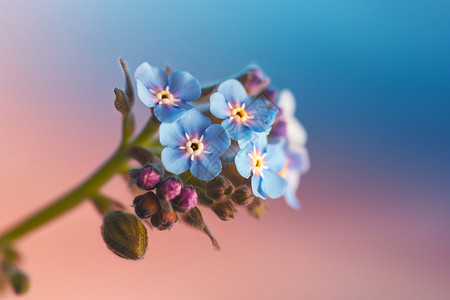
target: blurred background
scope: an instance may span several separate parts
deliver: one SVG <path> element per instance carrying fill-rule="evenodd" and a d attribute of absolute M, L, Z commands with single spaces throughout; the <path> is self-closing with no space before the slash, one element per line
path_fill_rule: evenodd
<path fill-rule="evenodd" d="M 450 85 L 450 3 L 444 0 L 395 0 L 237 1 L 47 1 L 1 0 L 0 8 L 0 232 L 70 189 L 84 179 L 115 149 L 120 137 L 120 116 L 113 108 L 113 87 L 124 87 L 118 57 L 124 58 L 133 71 L 143 61 L 162 67 L 169 62 L 174 69 L 188 70 L 204 84 L 227 78 L 254 61 L 271 77 L 275 87 L 292 89 L 298 101 L 297 115 L 309 133 L 308 145 L 312 168 L 303 178 L 298 194 L 303 205 L 302 211 L 293 211 L 281 200 L 268 200 L 269 213 L 258 221 L 242 210 L 233 221 L 223 222 L 210 213 L 204 215 L 223 248 L 220 252 L 214 250 L 206 236 L 179 223 L 169 232 L 150 231 L 149 251 L 144 261 L 134 262 L 121 259 L 107 250 L 100 235 L 101 219 L 90 203 L 84 203 L 64 216 L 20 240 L 17 247 L 23 255 L 22 269 L 32 277 L 30 291 L 22 299 L 394 299 L 450 299 Z M 133 199 L 122 179 L 116 177 L 104 191 L 128 205 Z M 144 123 L 149 111 L 138 102 L 138 125 Z M 11 290 L 1 298 L 16 299 Z"/>

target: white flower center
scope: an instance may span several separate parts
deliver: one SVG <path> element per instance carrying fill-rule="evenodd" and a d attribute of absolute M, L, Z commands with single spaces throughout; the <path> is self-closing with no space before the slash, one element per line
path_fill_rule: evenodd
<path fill-rule="evenodd" d="M 207 154 L 211 153 L 205 150 L 204 149 L 203 139 L 203 135 L 199 138 L 201 139 L 193 138 L 191 139 L 187 133 L 185 133 L 186 141 L 185 145 L 183 146 L 178 147 L 178 149 L 186 150 L 186 151 L 190 156 L 193 161 L 195 157 L 200 155 L 204 153 Z"/>
<path fill-rule="evenodd" d="M 249 157 L 252 165 L 251 166 L 251 172 L 255 175 L 263 177 L 263 172 L 262 174 L 263 169 L 268 169 L 268 166 L 265 165 L 266 161 L 265 157 L 266 153 L 265 152 L 262 156 L 256 149 L 254 146 L 253 151 L 253 152 L 248 154 Z"/>
<path fill-rule="evenodd" d="M 150 90 L 151 93 L 156 96 L 157 99 L 159 104 L 172 105 L 176 105 L 176 102 L 180 101 L 178 100 L 180 99 L 176 99 L 173 94 L 169 92 L 169 87 L 167 86 L 165 90 L 161 90 L 157 92 L 151 89 Z"/>
<path fill-rule="evenodd" d="M 249 115 L 247 111 L 245 109 L 245 103 L 244 103 L 240 106 L 234 106 L 229 102 L 227 102 L 228 106 L 230 110 L 230 114 L 229 118 L 236 121 L 240 123 L 245 123 L 249 120 L 253 119 L 255 117 L 250 115 Z"/>

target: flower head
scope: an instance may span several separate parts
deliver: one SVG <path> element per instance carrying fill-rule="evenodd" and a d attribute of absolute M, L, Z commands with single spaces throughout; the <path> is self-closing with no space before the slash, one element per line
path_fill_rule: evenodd
<path fill-rule="evenodd" d="M 179 119 L 185 114 L 185 110 L 193 107 L 186 102 L 192 102 L 199 98 L 201 94 L 201 86 L 198 80 L 189 73 L 184 71 L 176 71 L 169 75 L 166 71 L 160 69 L 152 66 L 144 61 L 135 71 L 135 77 L 137 85 L 137 93 L 140 100 L 147 106 L 154 107 L 154 114 L 159 121 L 167 123 L 172 123 Z"/>
<path fill-rule="evenodd" d="M 212 114 L 218 118 L 225 119 L 221 124 L 229 133 L 231 137 L 236 140 L 246 139 L 250 139 L 254 132 L 263 132 L 269 129 L 271 125 L 272 116 L 276 109 L 269 109 L 267 102 L 261 99 L 250 98 L 245 89 L 240 82 L 234 79 L 230 79 L 220 84 L 217 92 L 212 95 L 210 99 L 210 109 Z"/>
<path fill-rule="evenodd" d="M 193 176 L 201 180 L 210 180 L 217 176 L 222 170 L 222 163 L 218 156 L 227 150 L 231 144 L 229 135 L 222 126 L 215 124 L 211 125 L 211 121 L 196 109 L 190 109 L 178 122 L 167 124 L 167 123 L 160 125 L 160 143 L 165 147 L 161 153 L 161 159 L 164 166 L 169 172 L 176 174 L 182 173 L 190 169 Z"/>
<path fill-rule="evenodd" d="M 287 185 L 286 181 L 278 174 L 282 169 L 284 165 L 284 153 L 281 145 L 267 144 L 267 137 L 264 132 L 260 134 L 256 134 L 254 139 L 247 143 L 243 143 L 241 149 L 235 157 L 235 161 L 236 167 L 241 176 L 248 178 L 252 175 L 251 182 L 253 194 L 257 197 L 264 198 L 268 197 L 272 198 L 276 198 L 281 196 L 285 193 Z"/>

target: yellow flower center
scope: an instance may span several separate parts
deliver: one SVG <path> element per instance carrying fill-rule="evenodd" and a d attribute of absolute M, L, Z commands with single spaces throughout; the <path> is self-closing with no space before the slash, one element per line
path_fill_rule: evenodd
<path fill-rule="evenodd" d="M 251 162 L 251 170 L 253 174 L 259 176 L 260 174 L 263 178 L 263 173 L 261 172 L 265 169 L 268 169 L 268 166 L 265 165 L 266 161 L 265 158 L 266 154 L 265 152 L 262 156 L 256 149 L 256 147 L 254 147 L 253 152 L 248 154 L 249 157 Z"/>
<path fill-rule="evenodd" d="M 188 134 L 186 133 L 185 132 L 186 142 L 184 146 L 181 146 L 177 148 L 179 149 L 186 150 L 187 154 L 190 155 L 192 161 L 195 157 L 200 155 L 204 153 L 204 154 L 208 154 L 211 152 L 204 150 L 203 138 L 203 134 L 200 138 L 201 139 L 194 138 L 190 138 Z"/>
<path fill-rule="evenodd" d="M 169 90 L 169 89 L 168 85 L 165 90 L 161 90 L 157 92 L 151 89 L 150 90 L 151 93 L 156 96 L 157 99 L 159 104 L 174 105 L 176 105 L 176 102 L 180 100 L 178 98 L 177 100 Z"/>
<path fill-rule="evenodd" d="M 244 123 L 254 118 L 254 116 L 249 115 L 245 109 L 245 103 L 244 103 L 240 106 L 234 106 L 229 102 L 228 101 L 228 106 L 230 110 L 230 114 L 229 118 L 236 121 L 240 123 Z"/>

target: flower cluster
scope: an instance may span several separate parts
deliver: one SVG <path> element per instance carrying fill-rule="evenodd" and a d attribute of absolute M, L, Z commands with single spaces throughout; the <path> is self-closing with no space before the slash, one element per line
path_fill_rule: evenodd
<path fill-rule="evenodd" d="M 218 247 L 217 243 L 205 223 L 198 207 L 200 205 L 208 207 L 222 220 L 233 218 L 239 206 L 245 206 L 256 218 L 265 212 L 265 199 L 284 197 L 288 205 L 296 209 L 301 208 L 296 193 L 301 175 L 306 172 L 309 166 L 306 144 L 306 132 L 295 117 L 295 101 L 291 93 L 286 90 L 279 92 L 270 86 L 270 81 L 258 67 L 252 67 L 237 78 L 231 78 L 211 87 L 202 89 L 198 80 L 188 72 L 159 69 L 144 62 L 136 69 L 135 76 L 138 98 L 153 112 L 154 126 L 158 126 L 156 138 L 151 139 L 147 149 L 140 149 L 139 162 L 143 163 L 144 167 L 128 171 L 130 182 L 146 192 L 135 197 L 133 204 L 137 217 L 146 222 L 149 226 L 162 230 L 170 229 L 181 218 L 190 225 L 208 234 L 213 242 Z"/>

